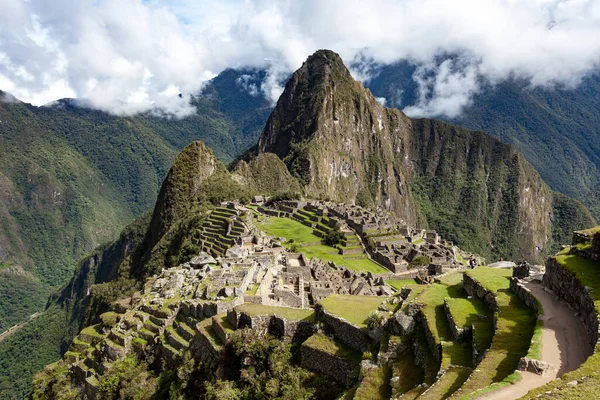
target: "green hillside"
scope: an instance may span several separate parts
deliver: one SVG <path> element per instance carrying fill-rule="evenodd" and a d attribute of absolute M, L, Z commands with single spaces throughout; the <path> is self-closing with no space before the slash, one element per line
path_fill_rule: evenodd
<path fill-rule="evenodd" d="M 116 117 L 103 112 L 80 107 L 72 100 L 61 100 L 48 107 L 36 107 L 16 101 L 0 102 L 0 289 L 0 332 L 42 309 L 49 294 L 67 282 L 78 260 L 102 243 L 112 240 L 124 226 L 153 205 L 161 183 L 177 152 L 194 140 L 203 140 L 221 161 L 228 162 L 254 142 L 267 117 L 270 105 L 261 96 L 252 96 L 234 83 L 242 71 L 227 70 L 208 84 L 200 95 L 192 99 L 198 113 L 182 119 L 167 118 L 150 114 L 132 117 Z"/>

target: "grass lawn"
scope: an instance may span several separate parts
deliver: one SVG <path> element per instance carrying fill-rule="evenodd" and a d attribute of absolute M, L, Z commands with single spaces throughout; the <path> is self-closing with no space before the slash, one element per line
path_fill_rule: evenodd
<path fill-rule="evenodd" d="M 509 289 L 509 278 L 513 271 L 510 270 L 479 267 L 465 273 L 469 275 L 483 286 L 495 294 L 499 309 L 498 314 L 497 329 L 492 340 L 492 345 L 477 368 L 471 375 L 470 379 L 452 398 L 458 398 L 468 395 L 495 382 L 500 382 L 512 375 L 516 368 L 521 357 L 525 356 L 528 352 L 537 320 L 534 311 L 528 307 L 515 295 Z"/>
<path fill-rule="evenodd" d="M 327 312 L 345 319 L 350 322 L 362 328 L 367 328 L 366 319 L 371 312 L 376 311 L 379 305 L 383 302 L 384 298 L 376 296 L 363 296 L 341 295 L 330 295 L 321 301 L 321 303 Z"/>
<path fill-rule="evenodd" d="M 329 337 L 319 333 L 315 333 L 302 344 L 311 348 L 325 352 L 353 362 L 359 362 L 362 355 L 358 352 Z"/>
<path fill-rule="evenodd" d="M 322 239 L 312 233 L 313 229 L 289 218 L 275 217 L 269 217 L 262 223 L 257 223 L 258 228 L 272 236 L 285 238 L 288 242 L 291 241 L 299 246 L 299 250 L 309 258 L 315 257 L 324 261 L 330 261 L 334 262 L 338 265 L 342 265 L 350 269 L 362 272 L 385 273 L 389 273 L 389 270 L 373 262 L 363 253 L 362 257 L 358 254 L 343 256 L 339 254 L 336 248 L 320 244 Z M 290 243 L 285 244 L 288 248 Z"/>
<path fill-rule="evenodd" d="M 290 320 L 303 320 L 312 321 L 314 317 L 314 311 L 311 309 L 300 309 L 288 307 L 271 306 L 267 306 L 259 304 L 249 303 L 245 303 L 235 307 L 238 312 L 243 312 L 251 316 L 275 315 Z"/>
<path fill-rule="evenodd" d="M 411 287 L 408 285 L 415 285 L 416 281 L 413 279 L 407 279 L 403 280 L 387 280 L 385 281 L 388 285 L 397 290 L 400 291 L 402 287 Z"/>

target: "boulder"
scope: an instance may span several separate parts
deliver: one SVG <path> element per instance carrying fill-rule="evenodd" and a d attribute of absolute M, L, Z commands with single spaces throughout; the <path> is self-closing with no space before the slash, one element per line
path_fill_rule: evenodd
<path fill-rule="evenodd" d="M 402 312 L 399 312 L 395 314 L 393 321 L 394 321 L 393 326 L 396 333 L 402 336 L 407 335 L 411 335 L 414 331 L 415 325 L 415 321 L 413 317 L 406 314 Z"/>
<path fill-rule="evenodd" d="M 409 296 L 412 291 L 412 289 L 410 288 L 402 287 L 400 292 L 400 296 L 404 301 Z"/>
<path fill-rule="evenodd" d="M 530 273 L 530 269 L 531 265 L 526 262 L 522 262 L 513 268 L 513 272 L 512 276 L 521 279 L 528 277 L 529 277 Z"/>
<path fill-rule="evenodd" d="M 538 375 L 544 375 L 550 368 L 551 370 L 552 365 L 543 361 L 531 359 L 524 357 L 522 357 L 519 362 L 518 369 L 521 371 L 526 371 L 534 373 Z"/>
<path fill-rule="evenodd" d="M 197 256 L 193 258 L 189 262 L 190 266 L 194 268 L 200 268 L 205 265 L 210 264 L 216 264 L 217 262 L 212 256 L 205 252 L 201 252 L 200 255 Z"/>

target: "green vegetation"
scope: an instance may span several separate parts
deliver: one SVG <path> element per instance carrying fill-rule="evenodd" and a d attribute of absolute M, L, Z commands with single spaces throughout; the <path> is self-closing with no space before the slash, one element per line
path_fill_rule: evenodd
<path fill-rule="evenodd" d="M 416 301 L 422 304 L 422 311 L 427 321 L 430 330 L 434 339 L 437 343 L 442 345 L 442 357 L 441 368 L 445 369 L 450 365 L 472 367 L 472 354 L 470 342 L 457 342 L 453 341 L 452 333 L 448 321 L 444 307 L 444 299 L 452 299 L 463 300 L 467 303 L 456 303 L 460 306 L 460 312 L 472 318 L 470 312 L 474 307 L 470 305 L 470 300 L 466 299 L 462 289 L 462 284 L 454 278 L 448 278 L 448 282 L 453 285 L 441 284 L 435 284 L 427 286 L 418 296 Z M 462 274 L 456 273 L 457 278 Z M 491 326 L 491 319 L 487 323 Z"/>
<path fill-rule="evenodd" d="M 291 346 L 280 340 L 268 336 L 264 337 L 250 330 L 236 331 L 232 336 L 230 347 L 237 363 L 243 359 L 245 366 L 242 371 L 233 367 L 229 379 L 213 383 L 205 382 L 204 386 L 205 394 L 202 398 L 209 400 L 237 399 L 241 400 L 262 399 L 325 399 L 336 398 L 342 393 L 343 388 L 327 379 L 325 376 L 312 373 L 294 365 L 292 361 L 295 350 Z M 196 398 L 203 393 L 196 391 L 190 391 L 190 395 Z M 240 375 L 244 375 L 244 379 L 240 379 Z M 316 336 L 314 334 L 307 342 Z"/>
<path fill-rule="evenodd" d="M 405 280 L 386 280 L 385 282 L 390 286 L 399 291 L 404 287 L 408 286 L 409 285 L 415 285 L 416 281 L 413 279 L 407 279 Z"/>
<path fill-rule="evenodd" d="M 297 221 L 288 218 L 274 217 L 267 217 L 264 222 L 257 223 L 257 226 L 262 230 L 272 236 L 285 238 L 288 242 L 287 246 L 296 245 L 298 250 L 310 258 L 315 257 L 324 261 L 331 261 L 353 270 L 377 273 L 386 273 L 390 271 L 370 260 L 363 254 L 362 256 L 358 255 L 347 256 L 339 255 L 337 250 L 329 246 L 320 244 L 322 239 L 312 233 L 313 229 L 304 225 Z"/>
<path fill-rule="evenodd" d="M 376 311 L 378 307 L 384 300 L 382 297 L 374 296 L 363 296 L 341 295 L 330 295 L 321 301 L 324 310 L 332 314 L 345 319 L 350 322 L 365 329 L 367 326 L 369 316 L 372 312 Z"/>
<path fill-rule="evenodd" d="M 401 395 L 411 390 L 424 381 L 424 374 L 422 369 L 414 364 L 414 355 L 413 351 L 405 351 L 400 354 L 394 363 L 392 369 L 392 375 L 400 377 L 398 381 L 392 383 L 391 386 L 395 389 L 397 394 Z"/>
<path fill-rule="evenodd" d="M 409 267 L 413 267 L 424 266 L 429 265 L 431 262 L 431 258 L 425 255 L 415 257 L 409 264 Z"/>
<path fill-rule="evenodd" d="M 418 399 L 427 400 L 433 400 L 446 399 L 462 386 L 462 385 L 468 378 L 472 372 L 471 368 L 457 366 L 453 366 L 448 368 L 445 374 L 425 393 Z"/>
<path fill-rule="evenodd" d="M 466 273 L 494 294 L 499 310 L 497 316 L 497 328 L 490 348 L 477 368 L 471 375 L 470 379 L 460 390 L 461 396 L 470 394 L 495 382 L 513 380 L 513 373 L 517 366 L 520 359 L 528 353 L 531 340 L 536 324 L 536 317 L 534 312 L 509 290 L 509 279 L 512 273 L 511 269 L 496 269 L 484 267 L 479 267 Z"/>
<path fill-rule="evenodd" d="M 315 333 L 305 341 L 303 345 L 334 355 L 346 360 L 358 362 L 361 358 L 361 354 L 334 339 L 319 333 Z"/>
<path fill-rule="evenodd" d="M 354 395 L 354 399 L 359 400 L 386 400 L 390 398 L 391 394 L 391 389 L 388 383 L 391 377 L 391 368 L 385 366 L 377 368 L 369 370 L 362 380 Z"/>
<path fill-rule="evenodd" d="M 447 298 L 449 307 L 455 322 L 459 327 L 470 328 L 473 324 L 475 327 L 475 341 L 478 349 L 482 351 L 489 348 L 494 334 L 494 330 L 491 312 L 482 301 L 476 298 L 467 299 L 461 298 Z"/>

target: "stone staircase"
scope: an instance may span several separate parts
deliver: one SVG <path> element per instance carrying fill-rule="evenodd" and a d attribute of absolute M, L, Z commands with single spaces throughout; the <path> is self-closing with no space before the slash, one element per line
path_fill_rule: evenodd
<path fill-rule="evenodd" d="M 192 239 L 193 243 L 200 247 L 201 250 L 210 254 L 215 257 L 220 256 L 224 256 L 227 249 L 233 246 L 238 238 L 248 232 L 246 225 L 240 220 L 241 213 L 234 209 L 226 207 L 219 207 L 211 212 L 200 228 L 194 235 Z"/>

